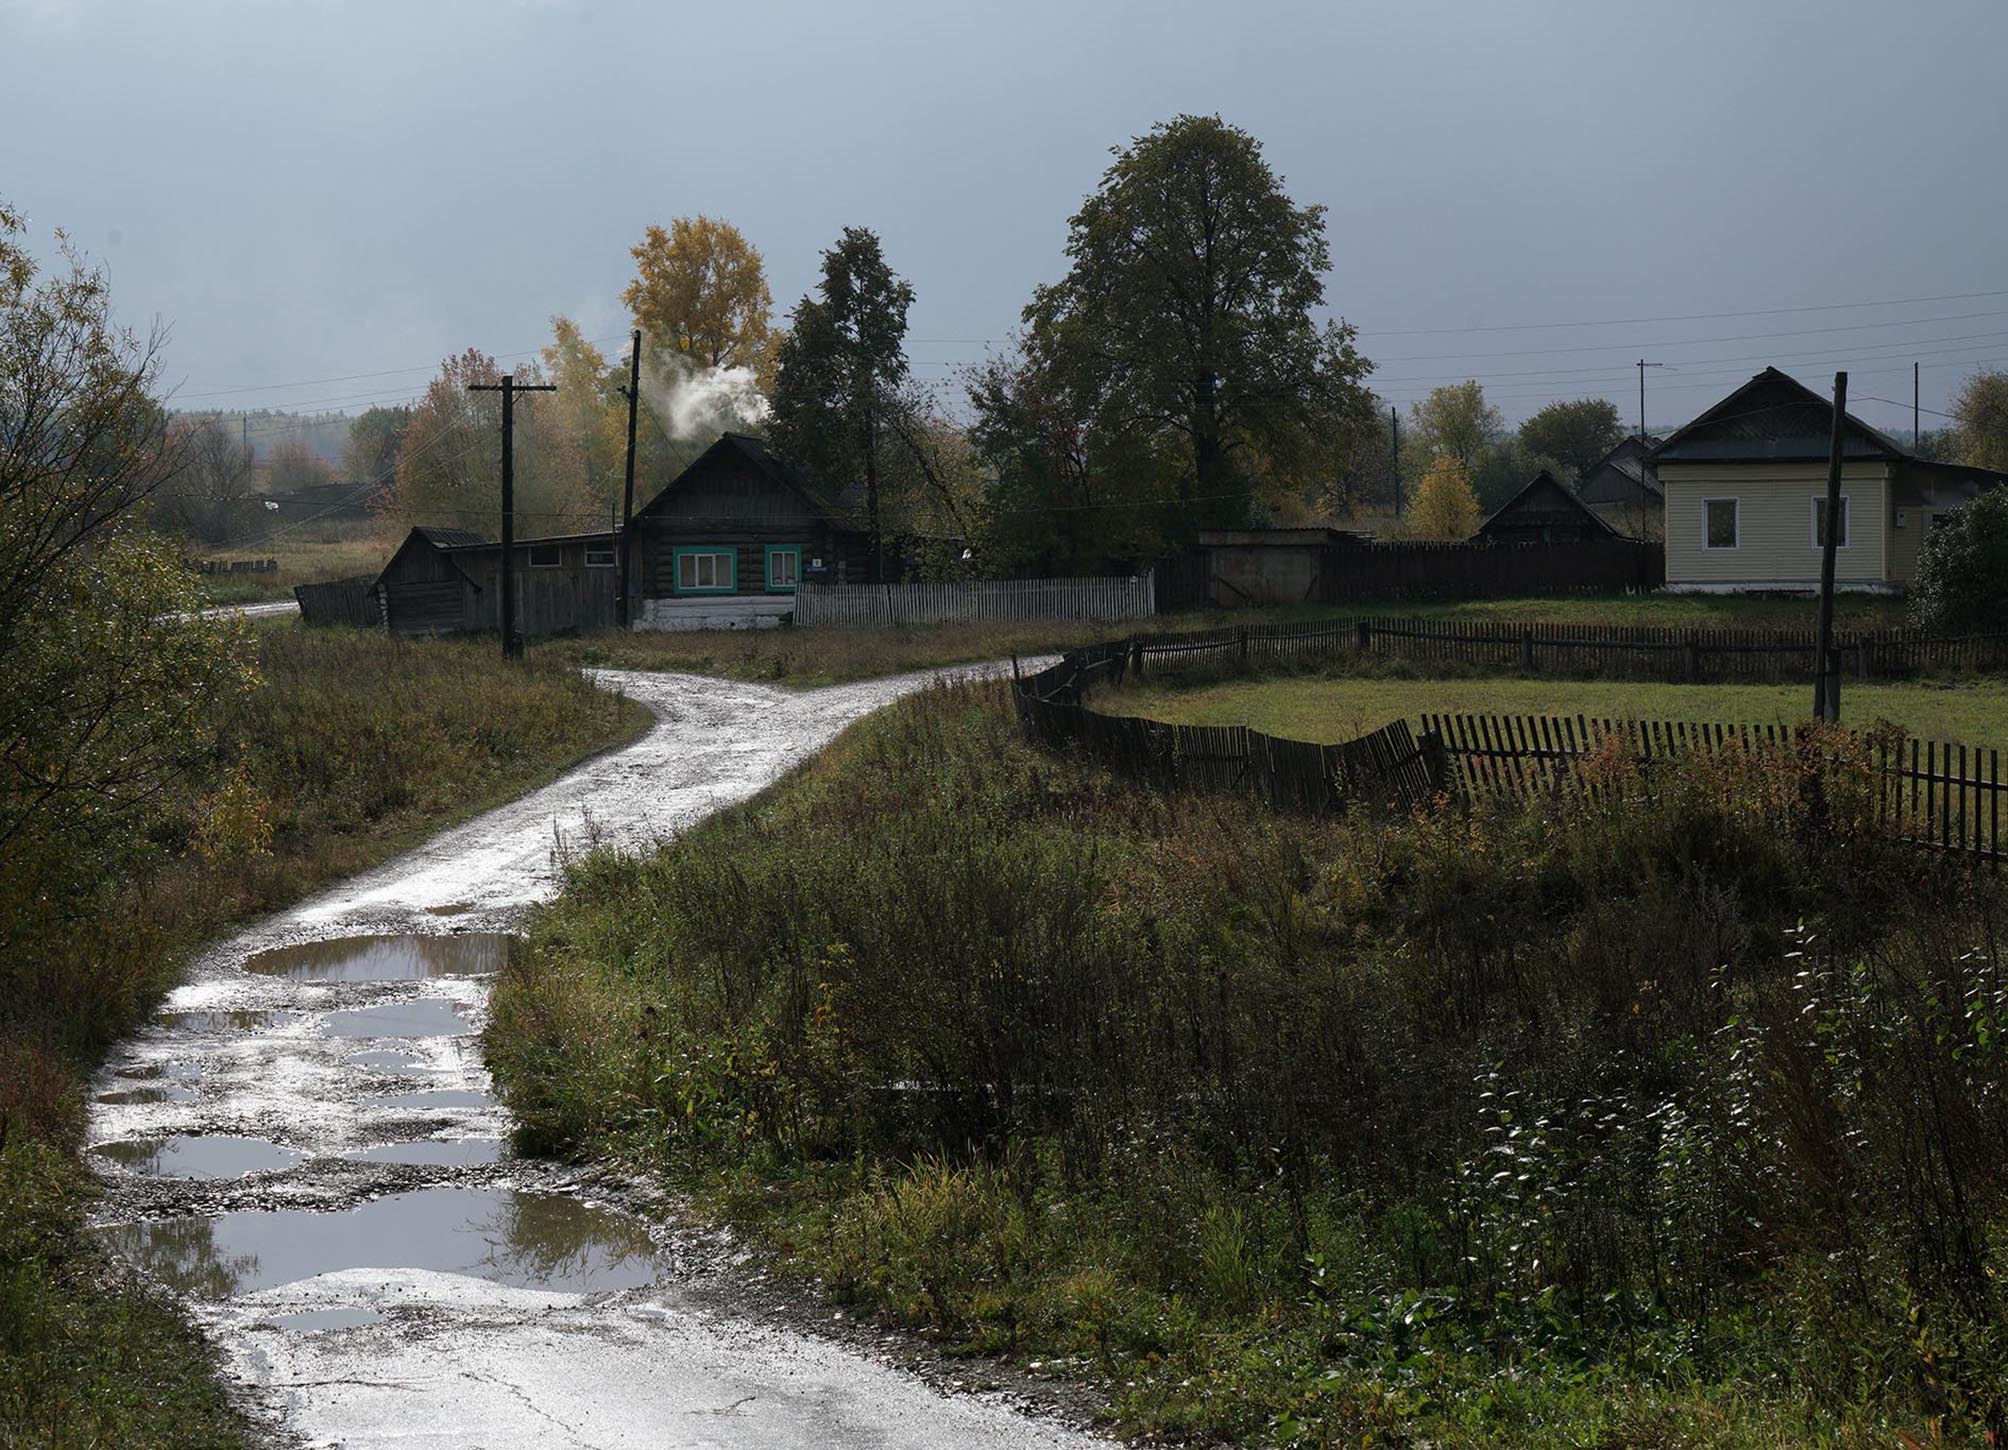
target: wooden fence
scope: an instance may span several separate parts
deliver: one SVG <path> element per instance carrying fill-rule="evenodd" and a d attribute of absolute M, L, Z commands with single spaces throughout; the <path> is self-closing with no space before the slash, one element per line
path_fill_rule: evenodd
<path fill-rule="evenodd" d="M 1327 551 L 1320 572 L 1317 599 L 1329 603 L 1375 598 L 1494 598 L 1518 595 L 1615 594 L 1660 588 L 1665 582 L 1664 545 L 1652 542 L 1612 539 L 1569 543 L 1436 543 L 1409 541 L 1334 546 Z"/>
<path fill-rule="evenodd" d="M 1428 714 L 1421 720 L 1425 733 L 1441 741 L 1451 782 L 1461 794 L 1525 796 L 1556 788 L 1573 774 L 1580 759 L 1618 739 L 1625 755 L 1645 766 L 1703 752 L 1781 750 L 1794 742 L 1794 729 L 1778 724 L 1742 724 L 1506 714 Z M 1999 749 L 1906 739 L 1876 748 L 1878 822 L 1896 838 L 1996 866 L 2008 862 L 2008 840 L 2001 828 L 2007 785 Z"/>
<path fill-rule="evenodd" d="M 1418 733 L 1401 720 L 1349 742 L 1325 744 L 1275 737 L 1240 726 L 1187 726 L 1096 711 L 1087 702 L 1092 690 L 1117 685 L 1151 653 L 1233 650 L 1246 659 L 1249 634 L 1145 638 L 1077 649 L 1035 675 L 1014 674 L 1013 699 L 1027 737 L 1047 746 L 1073 746 L 1107 767 L 1160 785 L 1252 790 L 1280 809 L 1326 814 L 1355 802 L 1414 810 L 1446 794 L 1524 796 L 1561 787 L 1586 757 L 1619 739 L 1623 752 L 1646 766 L 1702 752 L 1780 750 L 1800 738 L 1791 726 L 1510 714 L 1425 714 Z M 1878 825 L 1895 838 L 1993 866 L 2008 862 L 2008 842 L 2001 825 L 2007 786 L 1998 749 L 1908 739 L 1876 750 Z M 1307 637 L 1300 629 L 1268 642 L 1295 645 Z"/>
<path fill-rule="evenodd" d="M 1795 683 L 1812 679 L 1816 642 L 1814 630 L 1704 629 L 1578 624 L 1523 624 L 1369 615 L 1273 626 L 1140 636 L 1132 641 L 1131 671 L 1141 674 L 1185 664 L 1244 665 L 1303 663 L 1363 655 L 1603 679 L 1638 679 L 1680 683 L 1722 682 Z M 1904 678 L 1935 670 L 2008 671 L 2008 632 L 1947 637 L 1907 630 L 1843 631 L 1835 634 L 1844 672 L 1860 679 Z"/>
<path fill-rule="evenodd" d="M 871 585 L 831 585 L 803 582 L 795 595 L 795 624 L 816 627 L 884 627 L 906 625 L 1047 620 L 1112 621 L 1148 617 L 1156 610 L 1152 579 L 1148 574 L 1134 577 L 1080 578 Z"/>
<path fill-rule="evenodd" d="M 1046 671 L 1014 678 L 1014 702 L 1029 737 L 1048 746 L 1074 745 L 1107 768 L 1163 786 L 1250 790 L 1278 809 L 1325 814 L 1355 803 L 1413 810 L 1426 806 L 1444 786 L 1446 769 L 1439 744 L 1426 735 L 1418 741 L 1403 720 L 1346 743 L 1326 744 L 1276 737 L 1241 726 L 1190 726 L 1104 713 L 1088 707 L 1085 696 L 1099 685 L 1120 683 L 1130 657 L 1128 643 L 1074 652 Z"/>
<path fill-rule="evenodd" d="M 344 625 L 359 628 L 376 628 L 380 621 L 379 601 L 374 585 L 374 576 L 364 575 L 329 582 L 295 585 L 294 590 L 303 623 L 317 626 Z"/>
<path fill-rule="evenodd" d="M 228 560 L 220 559 L 197 559 L 191 558 L 184 561 L 188 567 L 204 575 L 277 572 L 278 564 L 277 558 Z"/>

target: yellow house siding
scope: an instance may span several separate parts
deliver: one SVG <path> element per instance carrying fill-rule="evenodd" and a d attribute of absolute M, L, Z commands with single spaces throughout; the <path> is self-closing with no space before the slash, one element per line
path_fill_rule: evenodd
<path fill-rule="evenodd" d="M 1813 499 L 1825 497 L 1825 463 L 1683 463 L 1662 461 L 1658 472 L 1665 491 L 1665 537 L 1668 585 L 1817 587 L 1822 553 L 1813 542 Z M 1850 509 L 1848 546 L 1836 552 L 1836 579 L 1843 584 L 1876 585 L 1887 583 L 1890 548 L 1888 467 L 1880 461 L 1844 464 L 1842 491 Z M 1738 502 L 1738 545 L 1733 549 L 1705 549 L 1705 500 L 1734 497 Z"/>

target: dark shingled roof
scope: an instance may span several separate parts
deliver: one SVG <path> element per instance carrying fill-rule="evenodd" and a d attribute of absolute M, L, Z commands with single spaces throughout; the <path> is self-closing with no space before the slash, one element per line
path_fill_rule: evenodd
<path fill-rule="evenodd" d="M 1656 497 L 1664 492 L 1655 471 L 1647 459 L 1652 450 L 1660 446 L 1662 440 L 1654 436 L 1633 434 L 1628 436 L 1606 454 L 1582 471 L 1582 478 L 1587 479 L 1605 467 L 1611 469 Z"/>
<path fill-rule="evenodd" d="M 808 481 L 800 472 L 772 453 L 762 439 L 753 435 L 727 431 L 695 459 L 638 512 L 637 516 L 651 512 L 675 492 L 682 479 L 706 464 L 713 456 L 723 451 L 735 452 L 774 481 L 803 499 L 821 516 L 840 527 L 851 527 L 853 522 L 844 504 Z"/>
<path fill-rule="evenodd" d="M 1497 523 L 1503 528 L 1510 527 L 1514 511 L 1524 502 L 1544 502 L 1552 508 L 1557 505 L 1564 514 L 1579 514 L 1592 523 L 1597 532 L 1619 537 L 1616 529 L 1543 468 L 1533 478 L 1481 524 L 1478 533 L 1483 536 Z"/>
<path fill-rule="evenodd" d="M 1671 435 L 1648 455 L 1653 462 L 1762 461 L 1822 461 L 1828 456 L 1833 416 L 1832 402 L 1774 367 L 1765 369 L 1713 407 Z M 1843 419 L 1843 457 L 1915 462 L 1915 453 L 1849 413 Z"/>

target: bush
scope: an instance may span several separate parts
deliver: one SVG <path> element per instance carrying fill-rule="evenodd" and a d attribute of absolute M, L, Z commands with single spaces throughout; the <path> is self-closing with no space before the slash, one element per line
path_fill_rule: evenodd
<path fill-rule="evenodd" d="M 2008 486 L 2001 486 L 1952 511 L 1926 535 L 1921 544 L 1917 576 L 1910 592 L 1913 624 L 1935 633 L 1988 632 L 2008 628 Z"/>

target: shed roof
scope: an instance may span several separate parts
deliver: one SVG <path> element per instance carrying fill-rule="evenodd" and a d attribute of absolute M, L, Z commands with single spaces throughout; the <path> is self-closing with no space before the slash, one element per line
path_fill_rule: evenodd
<path fill-rule="evenodd" d="M 1582 471 L 1585 480 L 1602 469 L 1609 468 L 1653 495 L 1661 495 L 1663 490 L 1649 456 L 1663 441 L 1651 435 L 1631 434 Z"/>
<path fill-rule="evenodd" d="M 411 532 L 438 548 L 446 549 L 490 542 L 479 533 L 469 529 L 420 525 L 413 528 Z"/>
<path fill-rule="evenodd" d="M 1480 535 L 1487 533 L 1496 523 L 1504 527 L 1510 524 L 1514 514 L 1532 515 L 1545 512 L 1577 514 L 1591 523 L 1596 531 L 1616 537 L 1620 534 L 1612 525 L 1557 480 L 1544 467 L 1520 490 L 1483 522 L 1478 531 Z"/>

